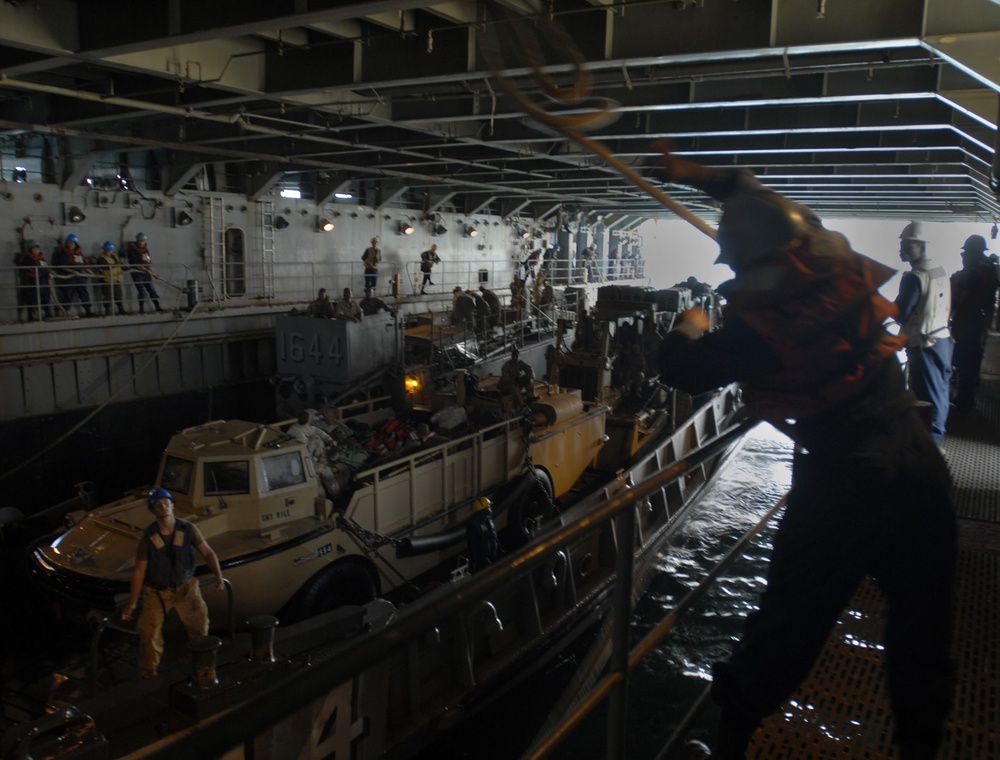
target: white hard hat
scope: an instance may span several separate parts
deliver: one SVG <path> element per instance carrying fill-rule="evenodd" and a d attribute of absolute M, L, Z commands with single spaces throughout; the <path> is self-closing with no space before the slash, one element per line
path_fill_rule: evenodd
<path fill-rule="evenodd" d="M 923 242 L 925 241 L 922 230 L 922 226 L 920 222 L 915 221 L 906 225 L 900 234 L 899 239 L 902 240 L 911 240 Z"/>

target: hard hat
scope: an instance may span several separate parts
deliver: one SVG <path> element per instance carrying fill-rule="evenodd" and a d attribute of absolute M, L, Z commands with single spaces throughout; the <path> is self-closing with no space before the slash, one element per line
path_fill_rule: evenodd
<path fill-rule="evenodd" d="M 145 233 L 140 232 L 136 234 L 135 241 L 139 243 L 144 243 L 147 241 L 147 237 Z"/>
<path fill-rule="evenodd" d="M 156 504 L 159 500 L 164 498 L 169 499 L 172 503 L 174 500 L 172 494 L 167 490 L 161 487 L 151 490 L 147 499 L 147 505 L 150 510 L 153 510 Z"/>
<path fill-rule="evenodd" d="M 975 253 L 981 253 L 987 251 L 987 244 L 985 238 L 981 235 L 972 235 L 967 238 L 962 247 L 963 252 L 964 251 Z"/>
<path fill-rule="evenodd" d="M 723 215 L 719 225 L 718 238 L 721 252 L 715 263 L 725 264 L 735 269 L 746 266 L 780 252 L 809 231 L 807 219 L 813 215 L 809 210 L 770 190 L 765 189 L 757 192 L 738 194 L 723 204 Z"/>
<path fill-rule="evenodd" d="M 902 240 L 911 240 L 923 242 L 925 241 L 922 230 L 922 225 L 918 222 L 914 221 L 906 225 L 900 234 L 899 239 Z"/>
<path fill-rule="evenodd" d="M 117 250 L 114 243 L 110 241 L 105 241 L 102 246 L 102 250 L 108 252 Z"/>
<path fill-rule="evenodd" d="M 25 242 L 25 250 L 30 250 L 34 248 L 40 248 L 39 244 L 36 240 L 30 239 Z"/>
<path fill-rule="evenodd" d="M 76 234 L 70 234 L 66 236 L 65 241 L 67 243 L 78 244 L 78 238 Z"/>
<path fill-rule="evenodd" d="M 379 242 L 379 238 L 376 236 L 371 238 L 371 243 L 377 243 Z"/>
<path fill-rule="evenodd" d="M 473 508 L 474 512 L 479 512 L 483 510 L 488 509 L 493 505 L 490 499 L 486 497 L 478 497 L 473 503 Z"/>

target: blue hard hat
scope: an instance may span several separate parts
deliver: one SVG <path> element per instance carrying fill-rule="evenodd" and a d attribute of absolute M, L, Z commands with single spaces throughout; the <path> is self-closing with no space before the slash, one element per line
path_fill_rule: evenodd
<path fill-rule="evenodd" d="M 172 494 L 167 490 L 161 487 L 151 490 L 147 499 L 147 505 L 150 510 L 153 510 L 154 506 L 159 500 L 164 498 L 169 499 L 172 503 L 174 500 Z"/>
<path fill-rule="evenodd" d="M 110 241 L 103 242 L 102 249 L 104 251 L 115 251 L 116 249 L 114 244 Z"/>
<path fill-rule="evenodd" d="M 70 234 L 65 237 L 65 242 L 68 243 L 78 244 L 78 238 L 76 234 Z"/>

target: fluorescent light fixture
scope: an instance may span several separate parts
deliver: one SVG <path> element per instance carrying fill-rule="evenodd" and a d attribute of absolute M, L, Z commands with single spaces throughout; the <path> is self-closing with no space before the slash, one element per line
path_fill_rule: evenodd
<path fill-rule="evenodd" d="M 301 191 L 298 189 L 284 188 L 279 192 L 280 196 L 284 198 L 295 199 L 301 199 Z"/>
<path fill-rule="evenodd" d="M 342 192 L 336 192 L 334 195 L 335 198 L 343 200 L 352 199 L 353 197 L 352 193 Z"/>

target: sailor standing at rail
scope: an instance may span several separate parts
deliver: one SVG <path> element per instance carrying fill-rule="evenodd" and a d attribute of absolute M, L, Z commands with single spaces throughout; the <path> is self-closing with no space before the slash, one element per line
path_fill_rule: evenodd
<path fill-rule="evenodd" d="M 176 611 L 190 638 L 207 635 L 209 628 L 208 610 L 200 592 L 198 581 L 194 574 L 196 563 L 194 550 L 199 552 L 215 575 L 215 591 L 224 590 L 224 581 L 218 558 L 195 524 L 175 516 L 173 495 L 165 489 L 157 487 L 147 497 L 147 506 L 157 519 L 144 530 L 138 544 L 131 584 L 130 598 L 120 616 L 127 621 L 133 618 L 141 593 L 143 605 L 137 625 L 140 640 L 139 661 L 139 676 L 144 679 L 154 678 L 164 650 L 162 628 L 166 617 L 172 609 Z"/>
<path fill-rule="evenodd" d="M 911 265 L 911 271 L 903 274 L 895 304 L 899 310 L 898 322 L 907 338 L 908 385 L 918 399 L 932 404 L 931 436 L 939 444 L 944 436 L 950 401 L 950 381 L 952 373 L 953 344 L 948 326 L 951 300 L 949 278 L 943 267 L 933 265 L 927 254 L 921 226 L 918 222 L 911 222 L 900 233 L 900 258 Z"/>
<path fill-rule="evenodd" d="M 667 181 L 695 186 L 724 204 L 719 230 L 720 262 L 732 267 L 736 277 L 719 288 L 728 301 L 724 328 L 710 332 L 702 309 L 685 312 L 684 321 L 664 338 L 660 358 L 661 381 L 694 394 L 741 380 L 748 409 L 791 435 L 797 444 L 787 506 L 776 535 L 766 589 L 731 656 L 716 662 L 711 694 L 721 708 L 721 722 L 712 758 L 741 759 L 762 719 L 776 711 L 808 674 L 838 617 L 864 576 L 872 575 L 887 599 L 888 623 L 885 633 L 885 666 L 896 728 L 894 737 L 901 760 L 929 760 L 936 756 L 952 697 L 951 618 L 957 530 L 949 496 L 950 478 L 947 466 L 913 406 L 896 354 L 904 340 L 887 332 L 884 324 L 896 308 L 876 291 L 892 274 L 892 270 L 854 252 L 841 234 L 826 230 L 812 211 L 761 185 L 748 171 L 710 169 L 665 152 L 658 176 Z"/>
<path fill-rule="evenodd" d="M 492 503 L 490 499 L 485 497 L 479 497 L 473 503 L 473 514 L 466 523 L 466 537 L 470 563 L 470 571 L 475 572 L 493 563 L 501 553 L 499 539 L 492 515 L 491 507 Z"/>

